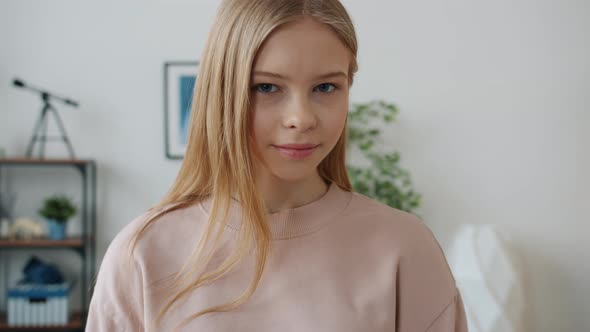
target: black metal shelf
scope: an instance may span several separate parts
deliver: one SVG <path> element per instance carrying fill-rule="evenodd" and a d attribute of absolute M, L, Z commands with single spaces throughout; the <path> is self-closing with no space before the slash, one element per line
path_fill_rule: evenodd
<path fill-rule="evenodd" d="M 39 239 L 23 240 L 19 239 L 3 238 L 0 237 L 0 249 L 5 248 L 80 248 L 84 249 L 84 242 L 91 239 L 85 239 L 80 236 L 76 237 L 69 237 L 63 240 Z"/>
<path fill-rule="evenodd" d="M 79 253 L 82 260 L 81 274 L 82 282 L 81 300 L 82 310 L 77 312 L 73 313 L 71 321 L 67 326 L 51 327 L 8 327 L 0 314 L 0 331 L 27 330 L 43 331 L 72 330 L 84 331 L 86 316 L 94 285 L 91 281 L 95 274 L 96 260 L 96 162 L 91 159 L 61 159 L 23 158 L 0 158 L 0 172 L 2 168 L 23 167 L 72 167 L 80 171 L 82 186 L 82 204 L 81 211 L 82 235 L 68 238 L 59 241 L 47 239 L 23 240 L 0 238 L 0 252 L 28 249 L 41 250 L 62 249 L 73 250 Z"/>

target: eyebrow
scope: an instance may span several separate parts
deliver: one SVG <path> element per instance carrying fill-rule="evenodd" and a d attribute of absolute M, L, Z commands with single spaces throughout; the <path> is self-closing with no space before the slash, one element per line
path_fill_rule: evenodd
<path fill-rule="evenodd" d="M 341 76 L 345 78 L 349 77 L 348 76 L 347 74 L 341 71 L 334 71 L 336 72 L 331 72 L 323 74 L 320 75 L 315 78 L 320 79 L 324 79 L 328 78 Z M 256 75 L 267 76 L 276 78 L 281 79 L 289 80 L 289 78 L 280 74 L 271 72 L 263 71 L 256 71 L 252 74 Z"/>

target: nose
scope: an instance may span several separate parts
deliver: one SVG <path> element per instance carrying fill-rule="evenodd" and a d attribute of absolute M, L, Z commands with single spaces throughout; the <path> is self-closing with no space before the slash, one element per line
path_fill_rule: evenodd
<path fill-rule="evenodd" d="M 295 96 L 290 100 L 288 105 L 285 108 L 285 115 L 283 121 L 285 128 L 295 129 L 300 132 L 305 132 L 314 128 L 317 124 L 317 117 L 314 111 L 313 106 L 309 99 L 304 96 Z"/>

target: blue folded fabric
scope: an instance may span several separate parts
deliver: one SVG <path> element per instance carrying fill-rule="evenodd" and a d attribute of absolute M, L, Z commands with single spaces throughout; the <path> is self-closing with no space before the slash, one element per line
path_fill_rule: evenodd
<path fill-rule="evenodd" d="M 64 278 L 62 274 L 56 266 L 52 264 L 47 264 L 42 261 L 36 256 L 32 256 L 27 263 L 23 269 L 24 277 L 19 283 L 51 284 L 64 283 Z"/>

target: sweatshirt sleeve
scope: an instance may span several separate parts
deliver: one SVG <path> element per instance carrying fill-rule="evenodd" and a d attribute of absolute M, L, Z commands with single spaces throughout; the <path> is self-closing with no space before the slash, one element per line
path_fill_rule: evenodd
<path fill-rule="evenodd" d="M 397 285 L 396 332 L 468 332 L 462 299 L 442 249 L 430 229 L 419 218 L 413 218 L 411 222 L 407 224 L 404 239 L 404 245 L 401 255 L 397 273 Z"/>
<path fill-rule="evenodd" d="M 127 244 L 130 240 L 130 227 L 125 227 L 113 240 L 107 249 L 97 275 L 94 289 L 89 308 L 85 332 L 103 332 L 122 331 L 129 332 L 144 331 L 143 316 L 143 286 L 141 270 L 135 257 L 130 257 Z"/>
<path fill-rule="evenodd" d="M 432 323 L 427 329 L 426 332 L 466 332 L 468 331 L 464 308 L 460 292 L 457 289 L 457 291 L 451 302 L 443 311 Z"/>

